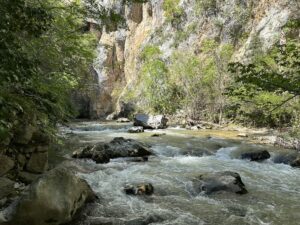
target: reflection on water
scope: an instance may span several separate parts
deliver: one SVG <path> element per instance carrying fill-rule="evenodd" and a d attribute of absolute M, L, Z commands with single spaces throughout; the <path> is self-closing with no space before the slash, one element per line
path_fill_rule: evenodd
<path fill-rule="evenodd" d="M 183 225 L 216 224 L 237 225 L 250 224 L 295 225 L 300 224 L 300 169 L 296 169 L 284 164 L 274 164 L 272 160 L 280 150 L 270 147 L 243 143 L 238 140 L 222 139 L 221 136 L 234 137 L 233 133 L 215 135 L 218 131 L 204 132 L 199 132 L 176 129 L 170 129 L 159 131 L 168 134 L 160 137 L 151 137 L 154 131 L 137 134 L 130 134 L 126 132 L 131 124 L 100 124 L 94 122 L 74 123 L 70 128 L 65 128 L 61 131 L 69 138 L 70 147 L 79 146 L 102 141 L 109 141 L 113 138 L 119 136 L 141 140 L 152 145 L 152 149 L 157 155 L 149 158 L 149 162 L 143 163 L 129 162 L 121 159 L 115 160 L 107 164 L 97 165 L 89 160 L 84 162 L 85 166 L 96 168 L 96 171 L 88 174 L 81 174 L 90 184 L 99 197 L 99 202 L 92 204 L 86 212 L 86 215 L 73 224 L 95 224 L 142 225 L 146 224 L 157 225 Z M 239 172 L 249 192 L 247 195 L 219 194 L 208 196 L 202 195 L 194 196 L 190 194 L 191 181 L 193 177 L 206 172 L 223 171 L 226 170 Z M 152 183 L 155 189 L 154 195 L 145 197 L 126 196 L 121 188 L 127 183 L 138 183 L 143 182 Z M 271 152 L 272 158 L 260 163 L 240 160 L 236 156 L 247 149 L 266 149 Z M 67 149 L 61 154 L 69 154 L 71 149 Z"/>

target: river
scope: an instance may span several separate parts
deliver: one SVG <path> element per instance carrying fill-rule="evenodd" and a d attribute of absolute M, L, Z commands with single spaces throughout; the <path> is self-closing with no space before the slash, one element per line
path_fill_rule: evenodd
<path fill-rule="evenodd" d="M 99 198 L 98 202 L 90 204 L 72 225 L 144 225 L 148 224 L 155 225 L 198 225 L 202 224 L 215 225 L 242 225 L 246 224 L 253 225 L 300 225 L 300 169 L 294 168 L 284 164 L 276 164 L 271 160 L 283 151 L 291 151 L 268 146 L 256 145 L 236 138 L 237 132 L 205 131 L 189 131 L 177 128 L 134 134 L 126 133 L 131 124 L 101 123 L 95 122 L 77 122 L 61 129 L 61 133 L 66 136 L 68 141 L 64 150 L 59 153 L 63 157 L 68 157 L 71 151 L 82 146 L 103 141 L 107 142 L 116 137 L 132 138 L 150 144 L 156 155 L 150 157 L 148 162 L 130 162 L 125 159 L 116 159 L 107 164 L 96 164 L 89 160 L 78 160 L 77 163 L 91 169 L 91 173 L 84 173 L 80 174 L 91 186 Z M 196 195 L 191 191 L 191 179 L 203 173 L 216 171 L 233 171 L 239 173 L 249 193 L 244 195 L 239 195 L 228 193 L 221 193 L 207 196 L 202 194 Z M 153 196 L 128 196 L 123 191 L 123 186 L 128 183 L 152 183 L 155 190 Z M 263 162 L 252 162 L 235 158 L 239 153 L 253 148 L 258 149 L 266 149 L 271 153 L 271 158 Z M 151 137 L 152 134 L 158 132 L 167 134 L 159 137 Z"/>

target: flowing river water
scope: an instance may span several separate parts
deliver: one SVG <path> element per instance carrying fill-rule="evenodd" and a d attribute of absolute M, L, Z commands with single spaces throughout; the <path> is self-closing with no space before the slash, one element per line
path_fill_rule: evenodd
<path fill-rule="evenodd" d="M 80 174 L 91 186 L 99 198 L 98 202 L 90 204 L 72 225 L 189 225 L 198 225 L 202 224 L 217 225 L 221 224 L 230 225 L 258 224 L 263 225 L 300 225 L 300 169 L 294 168 L 284 164 L 276 164 L 272 161 L 277 155 L 291 150 L 284 150 L 269 146 L 256 145 L 235 139 L 237 133 L 233 132 L 211 131 L 189 131 L 182 129 L 171 128 L 159 131 L 149 131 L 138 134 L 128 134 L 127 129 L 132 125 L 126 124 L 87 122 L 72 123 L 69 128 L 62 128 L 62 133 L 68 137 L 68 147 L 60 153 L 63 157 L 70 155 L 70 151 L 82 146 L 103 141 L 107 142 L 116 137 L 132 138 L 149 144 L 156 155 L 150 157 L 148 162 L 131 162 L 125 159 L 116 159 L 107 164 L 96 164 L 89 160 L 79 160 L 75 161 L 82 166 L 89 168 L 90 172 Z M 228 193 L 220 193 L 207 196 L 202 194 L 196 195 L 191 191 L 191 180 L 204 172 L 231 171 L 239 173 L 249 193 L 244 195 L 239 195 Z M 154 187 L 154 194 L 150 196 L 129 196 L 124 193 L 123 188 L 126 183 L 152 183 Z M 266 149 L 271 153 L 271 158 L 263 162 L 253 162 L 237 159 L 237 154 L 250 149 Z M 154 133 L 161 132 L 167 134 L 159 137 L 150 137 Z"/>

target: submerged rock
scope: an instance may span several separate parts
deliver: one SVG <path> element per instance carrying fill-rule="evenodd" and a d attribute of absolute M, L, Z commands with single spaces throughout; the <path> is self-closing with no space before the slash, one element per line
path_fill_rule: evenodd
<path fill-rule="evenodd" d="M 154 188 L 152 184 L 150 183 L 146 184 L 130 185 L 126 185 L 124 188 L 125 193 L 129 195 L 152 195 L 154 191 Z"/>
<path fill-rule="evenodd" d="M 82 207 L 84 203 L 95 198 L 95 196 L 88 184 L 69 170 L 63 167 L 59 167 L 48 172 L 30 186 L 29 190 L 23 195 L 18 203 L 17 203 L 15 211 L 11 214 L 11 221 L 7 224 L 14 225 L 56 225 L 65 223 L 71 221 L 78 209 Z"/>
<path fill-rule="evenodd" d="M 144 132 L 144 128 L 141 126 L 134 126 L 136 127 L 132 127 L 127 131 L 130 133 L 140 133 Z"/>
<path fill-rule="evenodd" d="M 93 160 L 97 163 L 106 163 L 110 161 L 110 159 L 116 158 L 127 157 L 143 157 L 148 156 L 153 154 L 148 147 L 144 144 L 140 142 L 130 139 L 125 139 L 121 137 L 118 137 L 113 139 L 110 143 L 99 143 L 93 146 L 89 146 L 78 152 L 73 153 L 73 158 L 88 158 Z"/>
<path fill-rule="evenodd" d="M 167 128 L 167 124 L 168 120 L 164 115 L 158 115 L 154 116 L 145 114 L 136 114 L 134 118 L 134 126 L 141 126 L 145 129 L 163 129 Z"/>
<path fill-rule="evenodd" d="M 218 192 L 230 192 L 238 194 L 244 194 L 248 193 L 243 182 L 239 174 L 234 172 L 226 171 L 224 172 L 209 173 L 201 175 L 197 178 L 193 180 L 193 191 L 197 194 L 201 193 L 208 194 L 212 194 Z"/>
<path fill-rule="evenodd" d="M 251 161 L 262 161 L 270 158 L 271 157 L 270 153 L 266 150 L 261 150 L 257 151 L 249 152 L 241 154 L 241 159 L 249 159 Z"/>

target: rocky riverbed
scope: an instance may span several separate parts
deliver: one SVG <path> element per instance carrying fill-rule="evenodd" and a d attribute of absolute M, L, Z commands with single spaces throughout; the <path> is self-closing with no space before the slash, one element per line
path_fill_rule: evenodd
<path fill-rule="evenodd" d="M 281 224 L 294 225 L 299 224 L 300 194 L 300 156 L 297 151 L 268 145 L 255 144 L 247 131 L 245 135 L 241 135 L 241 130 L 185 129 L 172 126 L 166 129 L 146 129 L 142 132 L 132 133 L 132 123 L 127 123 L 91 121 L 87 122 L 75 122 L 60 128 L 60 135 L 65 138 L 64 146 L 53 150 L 49 150 L 49 171 L 41 174 L 28 186 L 20 181 L 13 181 L 2 176 L 0 182 L 0 224 L 11 225 L 37 225 L 48 224 L 55 225 L 69 223 L 73 225 L 98 225 L 102 224 L 119 225 L 180 225 L 219 224 L 232 225 Z M 2 165 L 3 170 L 7 168 Z"/>
<path fill-rule="evenodd" d="M 248 224 L 283 224 L 294 225 L 299 224 L 300 194 L 300 169 L 289 165 L 291 158 L 296 159 L 298 152 L 271 146 L 259 145 L 248 142 L 247 138 L 238 137 L 239 131 L 190 130 L 175 128 L 147 131 L 143 133 L 127 133 L 132 126 L 129 122 L 124 124 L 89 122 L 73 123 L 69 128 L 63 128 L 62 133 L 68 137 L 70 148 L 60 153 L 63 156 L 70 157 L 74 147 L 80 149 L 88 145 L 94 145 L 99 142 L 108 143 L 118 137 L 133 139 L 148 145 L 153 154 L 149 156 L 148 161 L 133 161 L 130 157 L 112 159 L 107 163 L 97 163 L 89 159 L 76 159 L 75 162 L 87 170 L 92 172 L 80 174 L 90 185 L 99 198 L 96 202 L 88 205 L 72 224 L 78 225 L 97 224 L 139 225 L 144 224 L 166 225 L 221 224 L 235 225 Z M 126 195 L 125 187 L 133 187 L 133 193 L 139 193 L 140 184 L 153 184 L 153 193 L 149 194 Z M 253 159 L 248 157 L 255 155 Z"/>

